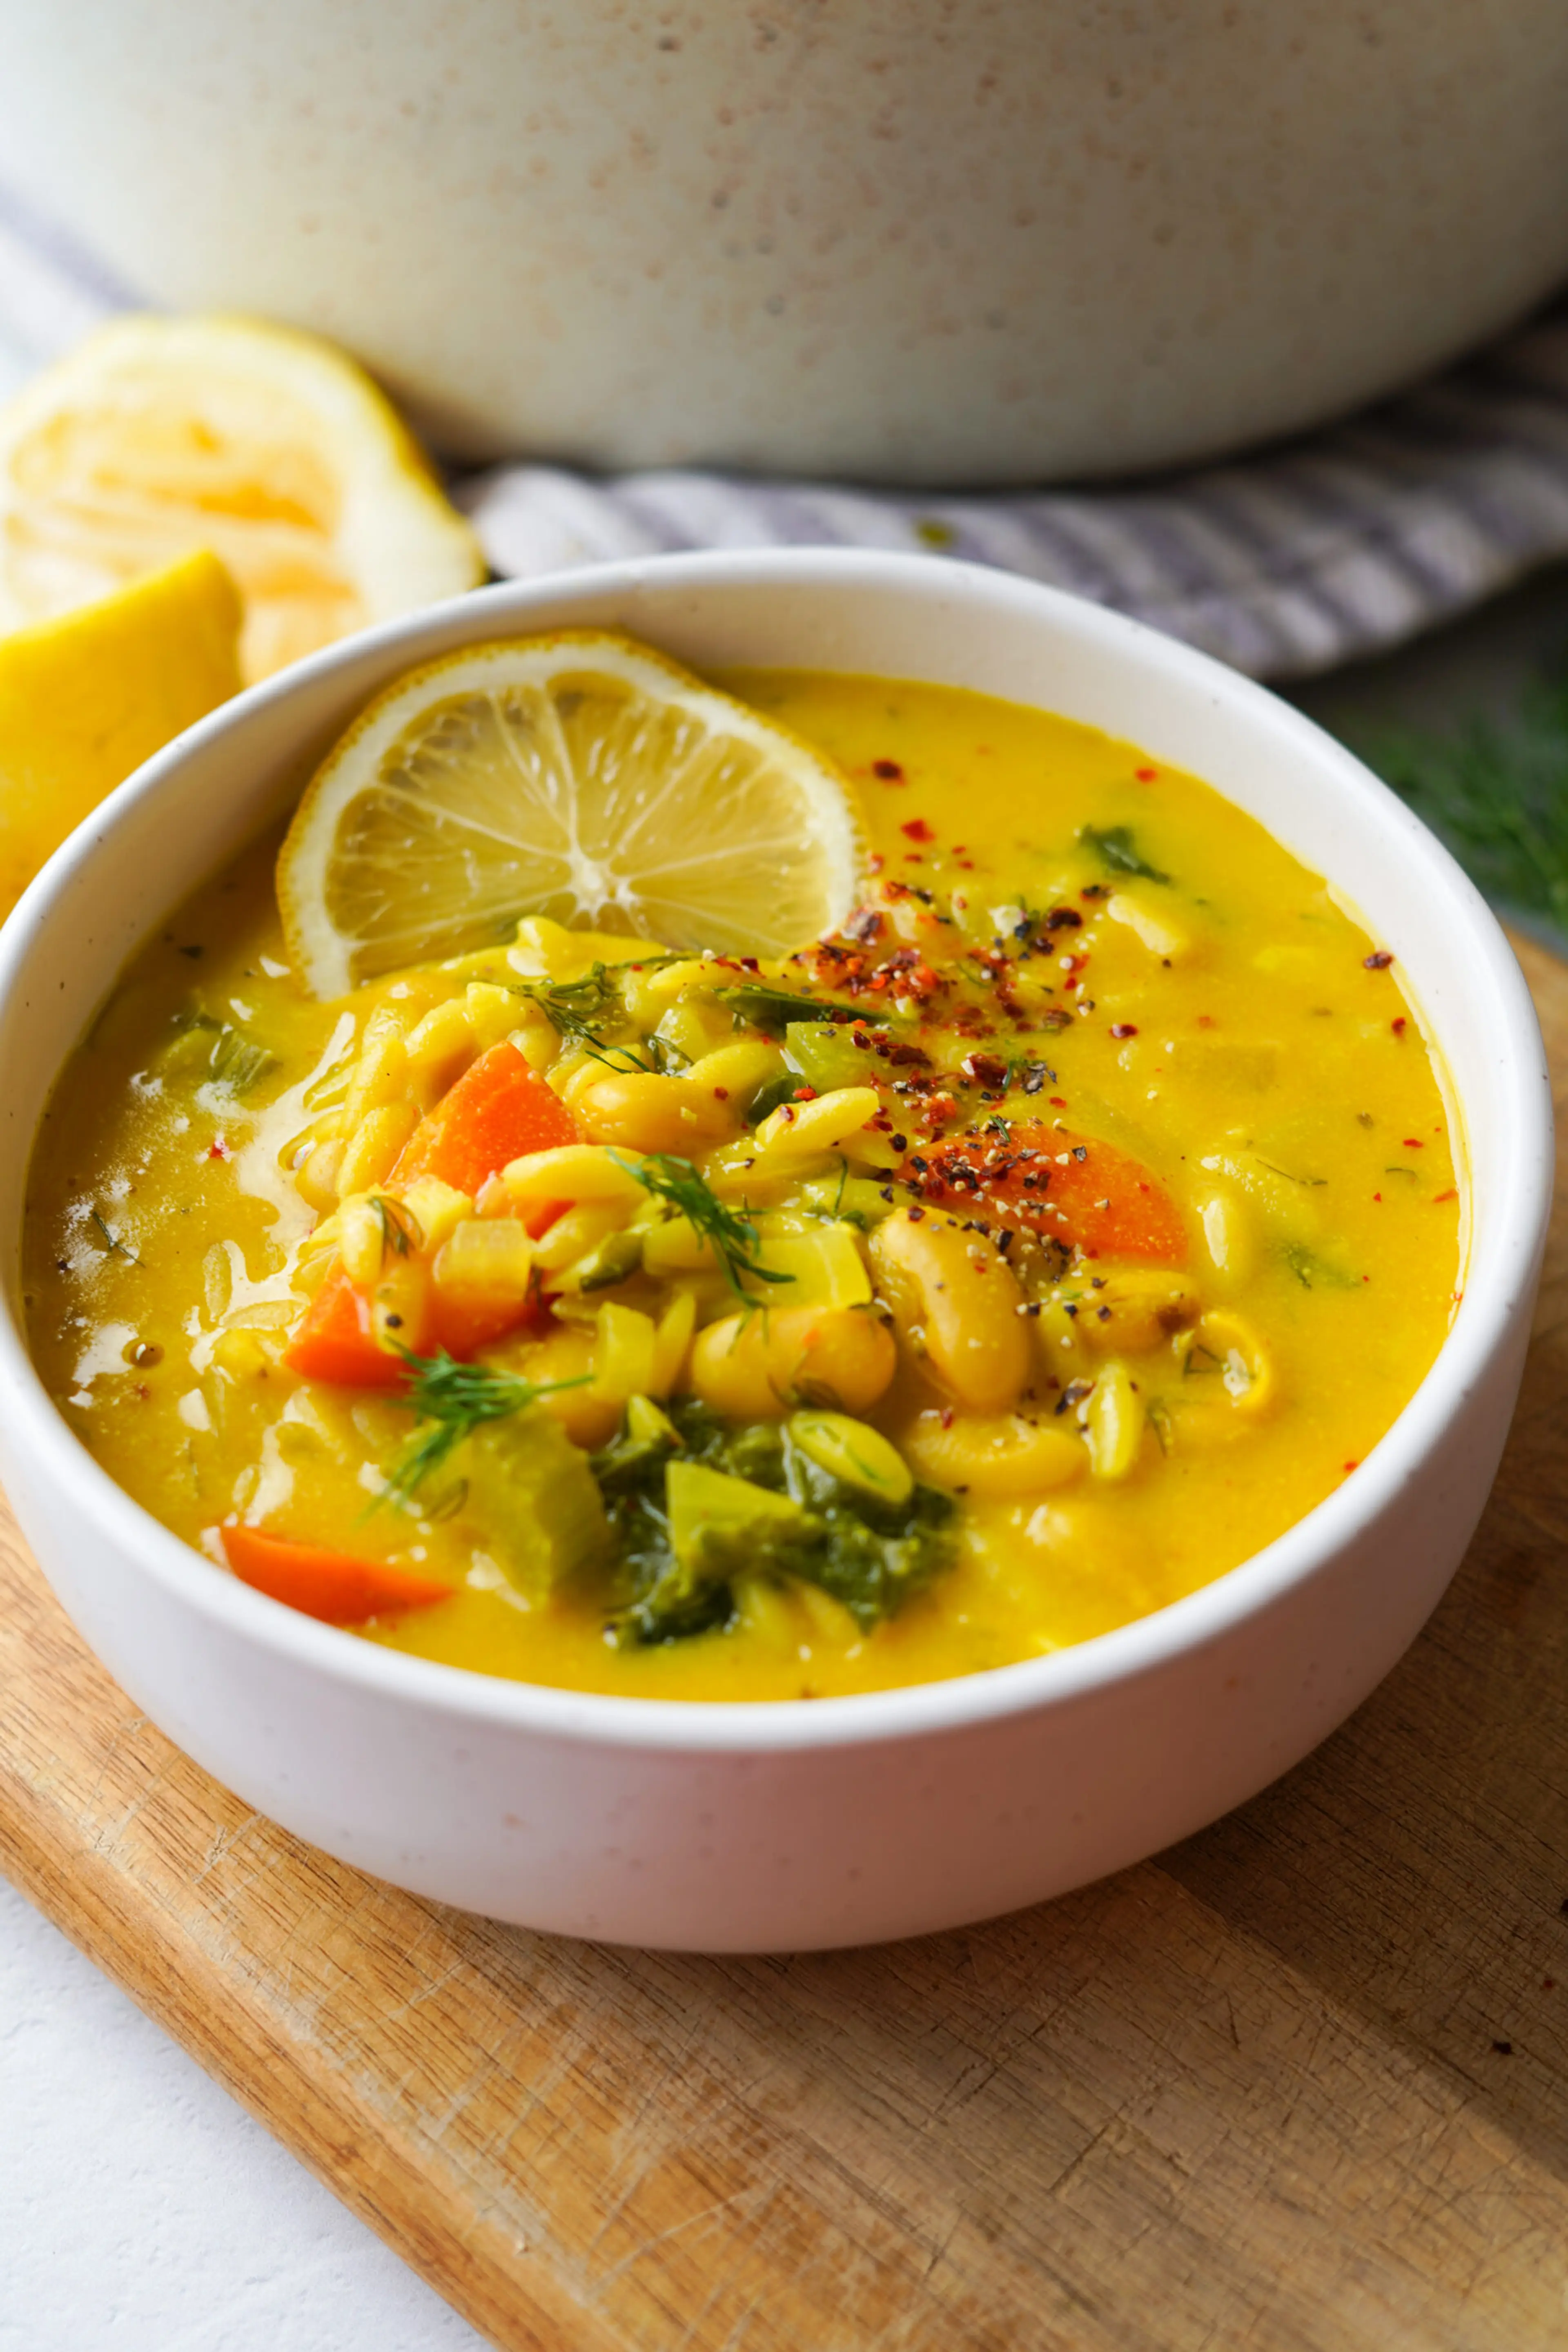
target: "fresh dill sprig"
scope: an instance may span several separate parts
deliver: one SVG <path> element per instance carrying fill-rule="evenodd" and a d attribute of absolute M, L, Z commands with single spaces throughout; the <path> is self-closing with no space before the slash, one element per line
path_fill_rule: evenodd
<path fill-rule="evenodd" d="M 615 985 L 604 962 L 596 961 L 588 973 L 574 982 L 523 982 L 520 992 L 540 1009 L 563 1039 L 602 1047 L 601 1030 L 604 1016 L 617 1002 Z"/>
<path fill-rule="evenodd" d="M 743 1275 L 768 1285 L 791 1281 L 794 1276 L 763 1267 L 758 1258 L 761 1240 L 750 1217 L 724 1204 L 692 1162 L 674 1155 L 653 1153 L 635 1164 L 612 1152 L 610 1156 L 650 1192 L 685 1215 L 695 1230 L 709 1243 L 720 1263 L 730 1288 L 749 1305 L 756 1299 L 743 1286 Z"/>
<path fill-rule="evenodd" d="M 608 967 L 597 961 L 587 974 L 572 982 L 524 983 L 521 992 L 542 1011 L 564 1041 L 580 1045 L 591 1058 L 619 1074 L 668 1074 L 686 1066 L 689 1057 L 657 1035 L 645 1038 L 640 1045 L 609 1042 L 604 1035 L 605 1020 L 621 1013 L 616 984 Z M 649 959 L 643 970 L 675 960 L 667 956 Z"/>
<path fill-rule="evenodd" d="M 113 1233 L 98 1209 L 93 1206 L 89 1211 L 90 1220 L 98 1228 L 103 1238 L 107 1252 L 111 1255 L 118 1254 L 124 1257 L 129 1264 L 139 1265 L 141 1262 L 138 1255 L 131 1249 L 123 1240 Z"/>
<path fill-rule="evenodd" d="M 1343 730 L 1354 749 L 1445 841 L 1485 894 L 1521 915 L 1542 918 L 1568 934 L 1568 673 L 1534 682 L 1523 694 L 1511 719 L 1476 716 L 1449 736 L 1411 729 L 1351 725 Z"/>
<path fill-rule="evenodd" d="M 389 1249 L 399 1257 L 407 1257 L 413 1237 L 407 1215 L 398 1204 L 382 1196 L 372 1195 L 370 1205 L 381 1229 L 383 1260 Z"/>
<path fill-rule="evenodd" d="M 402 1348 L 398 1349 L 413 1377 L 403 1400 L 427 1426 L 416 1430 L 406 1452 L 376 1500 L 408 1501 L 424 1479 L 444 1461 L 456 1445 L 484 1423 L 511 1416 L 548 1395 L 586 1384 L 592 1375 L 542 1383 L 476 1363 L 460 1362 L 443 1349 L 429 1358 Z"/>

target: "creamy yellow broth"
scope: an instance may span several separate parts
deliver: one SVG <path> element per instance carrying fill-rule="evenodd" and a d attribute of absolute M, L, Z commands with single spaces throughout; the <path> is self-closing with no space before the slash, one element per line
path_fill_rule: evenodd
<path fill-rule="evenodd" d="M 368 1639 L 467 1667 L 539 1683 L 690 1700 L 823 1696 L 965 1675 L 1080 1641 L 1185 1595 L 1249 1556 L 1354 1474 L 1428 1369 L 1449 1324 L 1461 1278 L 1462 1176 L 1440 1076 L 1395 965 L 1321 880 L 1213 791 L 1088 728 L 964 691 L 877 679 L 751 671 L 723 682 L 830 753 L 859 791 L 875 856 L 862 903 L 883 919 L 868 967 L 903 940 L 943 973 L 968 948 L 994 961 L 963 966 L 972 1034 L 955 1039 L 936 997 L 901 996 L 898 974 L 875 997 L 954 1078 L 947 1115 L 925 1095 L 888 1096 L 907 1152 L 990 1117 L 1040 1118 L 1131 1154 L 1170 1192 L 1188 1237 L 1186 1321 L 1126 1354 L 1138 1433 L 1130 1462 L 1013 1496 L 959 1492 L 956 1564 L 870 1631 L 815 1588 L 762 1581 L 727 1628 L 643 1647 L 608 1639 L 602 1601 L 570 1591 L 528 1605 L 463 1521 L 371 1506 L 412 1423 L 399 1404 L 299 1381 L 279 1360 L 302 1303 L 298 1254 L 319 1216 L 298 1190 L 302 1152 L 348 1080 L 370 1011 L 412 983 L 380 982 L 332 1005 L 308 1002 L 288 971 L 271 889 L 276 841 L 260 842 L 178 912 L 135 960 L 56 1089 L 32 1168 L 24 1284 L 34 1357 L 65 1418 L 120 1485 L 180 1536 L 220 1561 L 220 1525 L 235 1517 L 424 1566 L 458 1585 L 452 1598 L 368 1623 Z M 1080 1432 L 1106 1360 L 1088 1329 L 1116 1265 L 1082 1259 L 1034 1302 L 1024 1422 Z M 863 1417 L 896 1441 L 950 1405 L 904 1345 L 895 1383 Z M 223 1064 L 225 1024 L 271 1064 L 242 1088 Z M 1011 1065 L 996 1087 L 962 1078 L 964 1052 Z M 422 1008 L 473 978 L 475 959 L 449 979 L 420 975 Z M 1057 908 L 1077 919 L 1023 939 L 1018 924 Z M 804 964 L 789 985 L 821 984 L 824 967 Z M 1015 1013 L 996 1012 L 998 973 Z"/>

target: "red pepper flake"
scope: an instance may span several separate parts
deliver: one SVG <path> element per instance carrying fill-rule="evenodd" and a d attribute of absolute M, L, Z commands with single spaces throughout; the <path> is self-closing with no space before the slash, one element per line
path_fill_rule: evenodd
<path fill-rule="evenodd" d="M 879 852 L 872 855 L 868 861 L 868 872 L 873 876 L 880 875 L 885 865 L 885 856 Z"/>
<path fill-rule="evenodd" d="M 901 824 L 900 829 L 906 838 L 918 843 L 929 843 L 936 838 L 933 829 L 924 818 L 917 817 Z"/>
<path fill-rule="evenodd" d="M 817 1098 L 817 1090 L 808 1084 L 795 1089 L 791 1098 L 798 1102 L 805 1102 Z"/>
<path fill-rule="evenodd" d="M 1392 1032 L 1396 1038 L 1403 1038 L 1407 1025 L 1406 1019 L 1403 1016 L 1394 1018 L 1391 1024 Z"/>
<path fill-rule="evenodd" d="M 1424 1148 L 1424 1144 L 1420 1139 L 1406 1138 L 1403 1139 L 1403 1148 L 1418 1149 Z"/>
<path fill-rule="evenodd" d="M 716 1086 L 712 1089 L 716 1099 L 722 1101 L 729 1099 L 729 1088 L 720 1086 Z"/>
<path fill-rule="evenodd" d="M 1434 1205 L 1442 1204 L 1457 1198 L 1457 1188 L 1449 1188 L 1444 1192 L 1434 1197 Z"/>
<path fill-rule="evenodd" d="M 905 781 L 904 772 L 900 762 L 889 758 L 879 758 L 873 762 L 873 773 L 884 783 L 902 785 Z"/>
<path fill-rule="evenodd" d="M 1343 1474 L 1348 1475 L 1359 1467 L 1359 1460 L 1352 1459 L 1344 1462 L 1343 1468 Z"/>
<path fill-rule="evenodd" d="M 1372 971 L 1382 971 L 1390 966 L 1395 960 L 1391 951 L 1376 950 L 1364 958 L 1364 968 Z"/>
<path fill-rule="evenodd" d="M 1135 779 L 1142 782 L 1150 782 L 1158 779 L 1159 771 L 1154 767 L 1142 767 L 1134 771 Z"/>
<path fill-rule="evenodd" d="M 1129 1023 L 1115 1023 L 1111 1025 L 1110 1034 L 1113 1038 L 1119 1040 L 1136 1036 L 1138 1033 L 1136 1025 Z"/>
<path fill-rule="evenodd" d="M 1056 1108 L 1066 1108 L 1066 1098 L 1052 1096 L 1049 1098 L 1052 1106 Z"/>
<path fill-rule="evenodd" d="M 1197 1016 L 1197 1026 L 1202 1029 L 1209 1029 L 1216 1025 L 1215 1017 L 1206 1013 Z"/>
<path fill-rule="evenodd" d="M 1382 1200 L 1381 1192 L 1375 1192 L 1372 1197 L 1374 1202 L 1381 1203 Z"/>
<path fill-rule="evenodd" d="M 912 851 L 904 853 L 904 862 L 921 866 L 924 862 L 923 856 L 918 852 Z"/>
<path fill-rule="evenodd" d="M 215 1139 L 209 1148 L 206 1156 L 210 1159 L 222 1160 L 227 1159 L 229 1155 L 227 1148 L 223 1139 Z"/>

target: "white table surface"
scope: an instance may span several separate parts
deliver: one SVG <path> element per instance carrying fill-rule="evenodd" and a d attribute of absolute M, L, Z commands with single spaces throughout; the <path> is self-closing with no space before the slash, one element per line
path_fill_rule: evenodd
<path fill-rule="evenodd" d="M 10 1886 L 0 1879 L 0 2352 L 479 2352 L 484 2341 Z"/>
<path fill-rule="evenodd" d="M 65 1939 L 0 1878 L 0 2352 L 466 2352 L 484 2342 Z M 1327 724 L 1360 709 L 1407 719 L 1507 703 L 1533 662 L 1568 648 L 1568 570 L 1559 571 L 1409 652 L 1305 688 L 1298 698 Z"/>

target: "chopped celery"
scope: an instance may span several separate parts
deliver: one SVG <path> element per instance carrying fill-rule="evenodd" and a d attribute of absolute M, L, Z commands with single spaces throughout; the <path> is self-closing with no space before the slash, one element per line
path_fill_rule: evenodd
<path fill-rule="evenodd" d="M 599 1486 L 588 1460 L 550 1413 L 532 1406 L 507 1419 L 492 1421 L 473 1431 L 451 1456 L 467 1486 L 462 1514 L 512 1584 L 528 1600 L 540 1601 L 558 1589 L 609 1567 L 614 1546 Z"/>
<path fill-rule="evenodd" d="M 819 1020 L 789 1023 L 784 1033 L 784 1049 L 787 1061 L 801 1078 L 820 1093 L 866 1083 L 871 1060 L 865 1046 L 855 1047 L 852 1030 Z"/>

